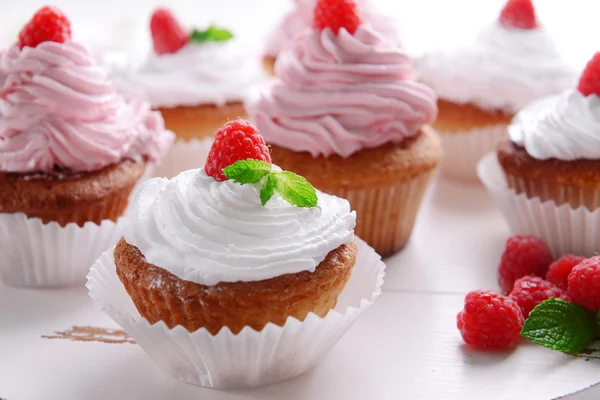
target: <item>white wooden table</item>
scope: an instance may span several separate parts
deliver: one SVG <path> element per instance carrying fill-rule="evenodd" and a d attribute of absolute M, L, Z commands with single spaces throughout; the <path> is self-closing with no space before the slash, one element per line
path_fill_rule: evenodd
<path fill-rule="evenodd" d="M 454 323 L 466 291 L 478 288 L 496 289 L 496 267 L 509 230 L 483 188 L 442 182 L 430 194 L 411 242 L 403 252 L 389 259 L 384 293 L 373 307 L 350 330 L 317 368 L 293 380 L 250 391 L 218 391 L 196 387 L 174 381 L 155 366 L 137 345 L 50 340 L 40 337 L 78 325 L 118 328 L 111 320 L 95 308 L 83 287 L 57 291 L 19 290 L 0 286 L 0 397 L 8 400 L 193 399 L 288 399 L 292 400 L 335 399 L 353 400 L 412 399 L 549 399 L 580 392 L 567 398 L 571 400 L 589 400 L 600 398 L 600 386 L 581 391 L 600 382 L 599 361 L 567 356 L 529 344 L 521 345 L 515 352 L 485 354 L 464 347 Z M 452 2 L 429 0 L 395 2 L 380 0 L 382 8 L 399 19 L 406 45 L 416 53 L 431 45 L 443 45 L 473 32 L 478 24 L 494 13 L 501 1 L 456 0 Z M 98 48 L 114 47 L 141 55 L 147 48 L 146 23 L 149 11 L 156 2 L 138 0 L 126 3 L 115 0 L 84 2 L 60 0 L 54 2 L 72 15 L 76 36 Z M 258 47 L 263 36 L 289 3 L 272 0 L 221 0 L 217 6 L 207 1 L 188 2 L 170 1 L 188 24 L 212 21 L 235 27 Z M 568 5 L 558 0 L 538 1 L 541 14 L 548 26 L 561 34 L 559 41 L 574 64 L 582 65 L 597 48 L 596 13 L 591 0 L 573 0 Z M 16 5 L 12 1 L 0 0 L 0 44 L 10 43 L 20 25 L 42 2 L 23 0 Z M 469 20 L 463 11 L 468 7 L 482 17 L 480 21 Z M 568 22 L 561 17 L 567 10 L 573 17 Z M 446 18 L 453 9 L 461 18 Z"/>

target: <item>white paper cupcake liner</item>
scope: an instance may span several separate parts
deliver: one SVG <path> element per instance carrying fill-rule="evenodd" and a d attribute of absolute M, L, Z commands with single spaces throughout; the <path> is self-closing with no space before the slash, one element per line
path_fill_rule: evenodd
<path fill-rule="evenodd" d="M 207 157 L 214 139 L 212 138 L 206 138 L 201 140 L 195 139 L 189 141 L 181 140 L 175 141 L 168 152 L 162 160 L 159 166 L 155 167 L 152 173 L 153 177 L 162 177 L 171 178 L 186 170 L 200 168 L 204 166 Z"/>
<path fill-rule="evenodd" d="M 349 281 L 340 296 L 336 308 L 322 318 L 311 312 L 303 322 L 290 317 L 283 327 L 269 323 L 260 333 L 246 326 L 237 336 L 225 327 L 216 335 L 211 335 L 205 328 L 191 333 L 181 326 L 170 329 L 162 322 L 151 325 L 139 314 L 116 273 L 112 252 L 105 253 L 91 268 L 87 285 L 90 297 L 136 341 L 158 366 L 178 380 L 193 384 L 215 388 L 243 388 L 260 386 L 284 380 L 299 375 L 317 364 L 330 350 L 358 317 L 370 306 L 381 293 L 385 265 L 378 254 L 363 241 L 357 238 L 358 246 L 357 261 Z"/>
<path fill-rule="evenodd" d="M 478 174 L 481 180 L 491 194 L 506 219 L 512 233 L 532 234 L 545 240 L 556 258 L 566 254 L 572 254 L 590 257 L 600 252 L 600 208 L 592 212 L 584 207 L 574 209 L 568 204 L 558 205 L 553 201 L 542 202 L 539 197 L 529 198 L 524 193 L 518 194 L 508 187 L 504 174 L 495 153 L 490 153 L 481 160 L 478 166 Z"/>
<path fill-rule="evenodd" d="M 495 151 L 497 143 L 507 135 L 507 125 L 501 124 L 487 127 L 460 132 L 439 132 L 443 144 L 445 155 L 442 163 L 441 170 L 442 176 L 465 181 L 474 182 L 480 182 L 477 178 L 477 164 L 481 158 L 490 152 Z"/>
<path fill-rule="evenodd" d="M 90 266 L 102 253 L 115 244 L 121 237 L 125 221 L 122 217 L 115 223 L 107 219 L 99 225 L 89 222 L 82 227 L 72 223 L 64 227 L 55 222 L 45 224 L 38 218 L 29 218 L 23 213 L 0 213 L 0 280 L 7 285 L 21 287 L 50 287 L 65 286 L 84 282 Z"/>

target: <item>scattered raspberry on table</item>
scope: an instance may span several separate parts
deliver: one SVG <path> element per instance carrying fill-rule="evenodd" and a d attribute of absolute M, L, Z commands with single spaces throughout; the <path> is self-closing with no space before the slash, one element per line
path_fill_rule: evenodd
<path fill-rule="evenodd" d="M 515 281 L 524 276 L 534 276 L 545 277 L 550 265 L 554 260 L 550 250 L 546 243 L 541 239 L 532 235 L 516 235 L 508 239 L 504 252 L 501 258 L 498 275 L 499 284 L 503 292 L 507 294 L 511 292 Z"/>
<path fill-rule="evenodd" d="M 539 277 L 526 276 L 516 281 L 512 292 L 510 293 L 510 297 L 516 301 L 521 308 L 525 318 L 528 318 L 531 311 L 539 304 L 548 299 L 553 297 L 559 299 L 567 301 L 571 301 L 570 297 L 565 290 L 560 288 L 549 282 Z"/>
<path fill-rule="evenodd" d="M 592 311 L 596 311 L 600 310 L 600 256 L 596 256 L 583 261 L 573 268 L 568 278 L 568 292 L 574 303 L 578 304 Z"/>
<path fill-rule="evenodd" d="M 573 268 L 581 262 L 585 260 L 585 257 L 581 256 L 571 255 L 565 255 L 551 264 L 549 268 L 548 272 L 546 276 L 546 280 L 552 283 L 558 287 L 566 290 L 568 287 L 568 277 L 571 272 Z"/>

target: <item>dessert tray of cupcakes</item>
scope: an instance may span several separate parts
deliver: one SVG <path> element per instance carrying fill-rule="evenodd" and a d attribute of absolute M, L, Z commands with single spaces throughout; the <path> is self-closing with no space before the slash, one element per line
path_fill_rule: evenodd
<path fill-rule="evenodd" d="M 403 46 L 394 20 L 366 0 L 297 0 L 266 37 L 262 53 L 250 54 L 232 31 L 217 23 L 188 29 L 168 7 L 151 11 L 148 25 L 153 49 L 143 61 L 109 66 L 77 40 L 68 16 L 56 7 L 42 6 L 23 27 L 15 43 L 0 54 L 0 399 L 212 398 L 372 399 L 401 398 L 445 399 L 598 398 L 600 379 L 600 242 L 598 233 L 600 133 L 600 53 L 594 55 L 579 75 L 563 60 L 529 0 L 508 0 L 493 23 L 456 54 L 429 53 L 415 61 Z"/>

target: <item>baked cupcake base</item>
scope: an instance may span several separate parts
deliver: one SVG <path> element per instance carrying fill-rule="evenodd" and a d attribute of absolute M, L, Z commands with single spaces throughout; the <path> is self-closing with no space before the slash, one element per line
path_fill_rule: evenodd
<path fill-rule="evenodd" d="M 105 253 L 92 267 L 88 276 L 89 293 L 95 304 L 119 324 L 136 342 L 159 367 L 176 379 L 189 383 L 215 388 L 244 388 L 261 386 L 292 378 L 315 366 L 335 345 L 353 323 L 380 296 L 385 265 L 374 251 L 361 240 L 357 239 L 357 259 L 348 283 L 339 297 L 337 306 L 322 318 L 310 312 L 302 322 L 290 317 L 283 326 L 268 324 L 259 332 L 247 326 L 235 335 L 228 329 L 222 329 L 217 335 L 213 335 L 204 328 L 191 333 L 181 326 L 170 329 L 162 321 L 152 325 L 140 315 L 116 274 L 112 253 Z"/>
<path fill-rule="evenodd" d="M 357 225 L 354 232 L 383 256 L 389 255 L 403 248 L 409 240 L 423 196 L 436 171 L 443 154 L 438 136 L 431 127 L 424 126 L 421 133 L 401 144 L 389 144 L 373 149 L 362 150 L 347 158 L 343 158 L 336 155 L 329 157 L 313 157 L 309 152 L 295 152 L 275 145 L 271 145 L 273 162 L 285 170 L 292 171 L 304 177 L 321 191 L 346 199 L 350 202 L 351 208 L 357 212 Z"/>
<path fill-rule="evenodd" d="M 441 168 L 442 174 L 451 178 L 473 182 L 477 181 L 476 166 L 482 157 L 496 148 L 497 143 L 507 136 L 507 128 L 513 116 L 499 111 L 494 112 L 485 110 L 470 104 L 456 104 L 439 98 L 438 103 L 439 112 L 434 127 L 441 137 L 445 153 Z"/>
<path fill-rule="evenodd" d="M 23 213 L 30 218 L 40 218 L 43 223 L 57 222 L 61 227 L 73 222 L 81 227 L 87 222 L 98 224 L 105 220 L 116 221 L 126 210 L 130 194 L 145 170 L 145 162 L 137 162 L 126 160 L 98 171 L 76 174 L 71 173 L 41 174 L 30 174 L 26 175 L 5 173 L 0 173 L 0 213 Z"/>
<path fill-rule="evenodd" d="M 508 187 L 519 193 L 524 193 L 530 198 L 538 197 L 542 202 L 549 201 L 554 201 L 557 205 L 568 204 L 574 209 L 585 207 L 592 212 L 600 207 L 600 161 L 592 160 L 561 161 L 556 159 L 544 160 L 536 160 L 528 154 L 525 149 L 516 145 L 508 139 L 498 145 L 497 154 L 498 160 L 506 176 Z"/>
<path fill-rule="evenodd" d="M 183 106 L 171 108 L 158 108 L 164 119 L 166 129 L 170 130 L 174 132 L 178 140 L 182 140 L 189 141 L 193 139 L 201 139 L 214 137 L 215 132 L 223 126 L 228 121 L 246 117 L 246 113 L 242 102 L 231 102 L 222 106 L 214 105 L 202 105 L 190 107 Z"/>
<path fill-rule="evenodd" d="M 140 314 L 152 324 L 163 320 L 170 329 L 180 324 L 191 332 L 205 327 L 211 334 L 217 334 L 225 325 L 235 334 L 247 326 L 259 331 L 269 322 L 282 326 L 290 316 L 302 321 L 310 311 L 323 317 L 336 305 L 338 296 L 344 288 L 349 278 L 356 260 L 356 243 L 341 246 L 329 253 L 326 259 L 313 272 L 305 271 L 294 274 L 289 274 L 262 281 L 229 283 L 223 282 L 213 286 L 206 286 L 183 280 L 163 269 L 146 262 L 145 258 L 139 250 L 122 239 L 117 245 L 114 252 L 114 258 L 117 274 L 131 297 Z"/>
<path fill-rule="evenodd" d="M 275 76 L 275 67 L 276 57 L 270 56 L 264 56 L 263 59 L 263 68 L 268 75 L 271 76 Z"/>

